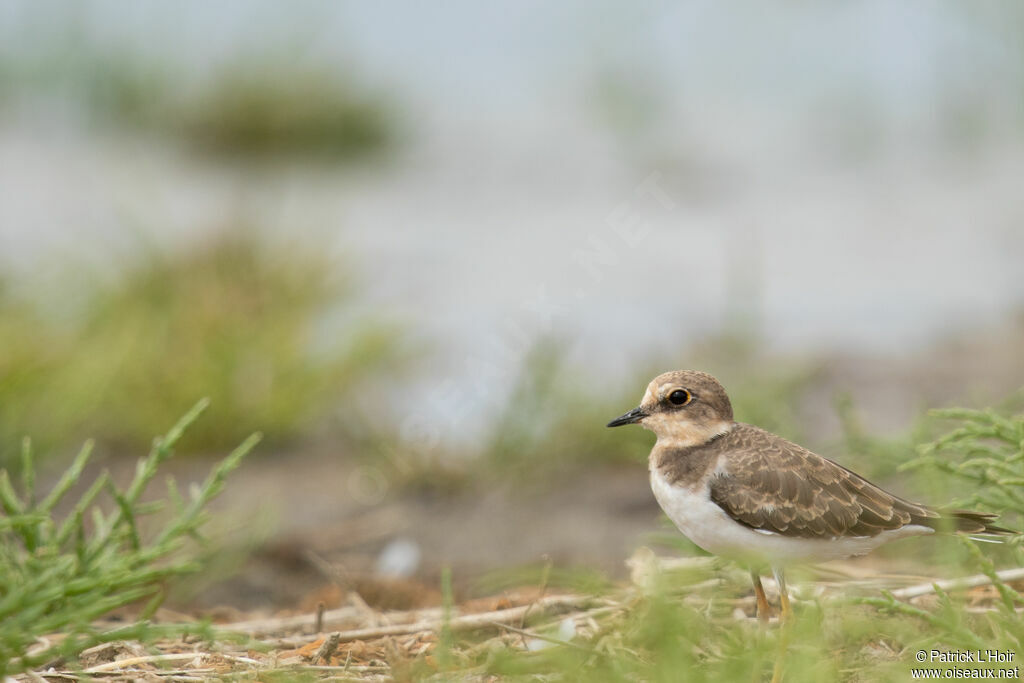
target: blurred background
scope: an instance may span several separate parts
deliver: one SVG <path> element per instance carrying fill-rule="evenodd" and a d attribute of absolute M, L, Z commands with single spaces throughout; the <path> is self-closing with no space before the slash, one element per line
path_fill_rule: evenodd
<path fill-rule="evenodd" d="M 346 586 L 377 607 L 433 602 L 440 568 L 451 566 L 461 591 L 490 591 L 550 567 L 570 581 L 615 579 L 640 542 L 698 552 L 666 527 L 646 484 L 650 434 L 603 425 L 638 402 L 650 377 L 669 368 L 699 368 L 719 376 L 734 399 L 738 418 L 778 431 L 912 496 L 941 503 L 958 495 L 940 480 L 895 471 L 936 428 L 923 414 L 937 406 L 1020 406 L 1024 372 L 1024 11 L 1016 2 L 792 3 L 474 3 L 68 2 L 59 6 L 0 1 L 0 461 L 11 466 L 26 433 L 57 473 L 84 438 L 95 437 L 105 466 L 130 475 L 135 457 L 203 395 L 214 405 L 182 442 L 174 476 L 187 481 L 253 430 L 267 437 L 219 502 L 226 521 L 208 581 L 180 598 L 182 604 L 281 607 L 342 600 Z"/>

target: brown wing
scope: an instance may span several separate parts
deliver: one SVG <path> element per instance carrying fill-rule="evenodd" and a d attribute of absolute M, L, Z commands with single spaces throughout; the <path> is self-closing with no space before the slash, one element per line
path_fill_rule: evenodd
<path fill-rule="evenodd" d="M 793 443 L 749 425 L 738 425 L 733 431 L 727 465 L 711 481 L 710 498 L 735 520 L 751 528 L 775 532 L 785 536 L 808 538 L 829 538 L 839 536 L 871 536 L 910 524 L 935 527 L 943 516 L 928 507 L 908 502 L 886 492 L 854 473 Z"/>

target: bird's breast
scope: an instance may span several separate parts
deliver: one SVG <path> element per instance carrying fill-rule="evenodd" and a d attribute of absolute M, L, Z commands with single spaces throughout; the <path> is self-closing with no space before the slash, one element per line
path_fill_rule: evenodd
<path fill-rule="evenodd" d="M 708 485 L 702 480 L 684 484 L 674 483 L 660 468 L 652 468 L 650 478 L 652 490 L 661 508 L 682 533 L 697 545 L 708 552 L 721 555 L 726 549 L 723 544 L 724 538 L 735 524 L 710 498 Z"/>

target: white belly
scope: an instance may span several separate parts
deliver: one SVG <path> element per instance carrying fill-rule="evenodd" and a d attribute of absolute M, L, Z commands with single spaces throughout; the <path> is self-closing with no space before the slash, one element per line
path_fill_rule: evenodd
<path fill-rule="evenodd" d="M 917 525 L 909 525 L 900 529 L 884 532 L 872 537 L 843 537 L 820 539 L 786 537 L 775 532 L 751 529 L 731 519 L 710 497 L 708 487 L 699 485 L 694 489 L 671 485 L 656 469 L 651 474 L 651 484 L 655 497 L 666 514 L 691 541 L 709 553 L 730 558 L 781 566 L 793 563 L 813 563 L 846 558 L 867 553 L 886 542 L 903 537 L 933 533 L 932 529 Z"/>

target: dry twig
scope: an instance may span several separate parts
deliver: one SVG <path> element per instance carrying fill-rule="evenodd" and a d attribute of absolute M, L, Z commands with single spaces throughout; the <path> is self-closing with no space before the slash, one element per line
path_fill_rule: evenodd
<path fill-rule="evenodd" d="M 527 605 L 480 613 L 464 615 L 450 619 L 448 626 L 454 631 L 464 631 L 493 625 L 494 622 L 507 623 L 519 620 L 528 610 L 535 609 L 542 610 L 563 607 L 579 607 L 595 601 L 594 596 L 561 595 L 547 597 Z M 389 636 L 406 635 L 415 633 L 440 631 L 444 620 L 440 617 L 409 623 L 351 630 L 338 633 L 340 643 L 358 640 L 370 640 Z M 297 639 L 302 642 L 308 642 L 316 637 Z"/>
<path fill-rule="evenodd" d="M 891 591 L 892 596 L 898 599 L 909 599 L 936 592 L 936 586 L 943 591 L 955 590 L 969 588 L 992 584 L 991 578 L 983 574 L 945 580 L 938 580 Z M 995 572 L 999 579 L 1005 582 L 1015 581 L 1024 579 L 1024 568 L 1015 568 Z"/>

